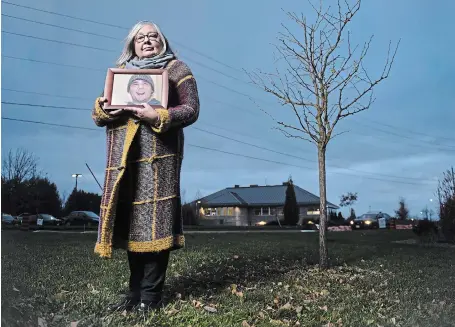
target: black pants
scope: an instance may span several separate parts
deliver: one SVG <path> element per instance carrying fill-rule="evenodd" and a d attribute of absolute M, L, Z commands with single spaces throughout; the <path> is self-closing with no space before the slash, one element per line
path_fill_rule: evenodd
<path fill-rule="evenodd" d="M 169 260 L 170 251 L 165 251 L 154 253 L 140 253 L 128 251 L 128 258 L 130 270 L 129 291 L 129 296 L 144 301 L 149 301 L 158 303 L 161 299 Z"/>

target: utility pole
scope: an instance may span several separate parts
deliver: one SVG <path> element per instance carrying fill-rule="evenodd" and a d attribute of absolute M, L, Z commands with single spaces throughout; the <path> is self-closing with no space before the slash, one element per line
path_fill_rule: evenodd
<path fill-rule="evenodd" d="M 76 191 L 77 191 L 78 181 L 78 177 L 80 177 L 83 175 L 81 174 L 73 174 L 72 177 L 76 179 L 75 186 Z"/>
<path fill-rule="evenodd" d="M 101 185 L 96 178 L 94 174 L 88 164 L 86 162 L 86 165 L 88 169 L 92 175 L 96 182 L 99 186 L 101 190 L 102 192 L 103 190 L 103 189 Z"/>

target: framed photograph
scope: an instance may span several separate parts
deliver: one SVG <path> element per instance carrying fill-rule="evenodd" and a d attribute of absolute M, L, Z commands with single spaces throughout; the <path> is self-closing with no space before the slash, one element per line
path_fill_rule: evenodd
<path fill-rule="evenodd" d="M 161 69 L 129 69 L 109 68 L 106 77 L 104 95 L 108 101 L 105 105 L 104 109 L 109 111 L 127 107 L 142 107 L 145 102 L 155 108 L 167 108 L 168 102 L 168 74 L 167 70 Z"/>

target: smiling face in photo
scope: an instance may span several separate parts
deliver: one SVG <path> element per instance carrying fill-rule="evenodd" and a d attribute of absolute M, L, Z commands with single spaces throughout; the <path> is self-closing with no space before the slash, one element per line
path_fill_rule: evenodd
<path fill-rule="evenodd" d="M 152 96 L 153 92 L 153 89 L 151 84 L 144 80 L 138 79 L 131 84 L 129 92 L 131 96 L 133 101 L 141 103 L 148 102 Z"/>

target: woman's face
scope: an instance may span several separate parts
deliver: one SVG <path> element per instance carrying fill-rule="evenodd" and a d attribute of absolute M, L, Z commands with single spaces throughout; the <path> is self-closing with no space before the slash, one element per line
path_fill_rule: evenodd
<path fill-rule="evenodd" d="M 150 25 L 146 25 L 141 28 L 135 37 L 135 53 L 137 57 L 141 59 L 155 56 L 159 54 L 162 50 L 163 46 L 163 40 L 161 40 L 160 36 L 154 26 Z"/>
<path fill-rule="evenodd" d="M 149 101 L 153 93 L 153 90 L 151 85 L 147 82 L 143 80 L 138 79 L 133 82 L 130 87 L 130 91 L 129 92 L 134 102 L 143 103 Z"/>

